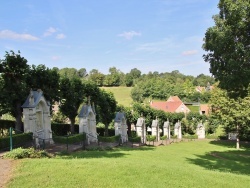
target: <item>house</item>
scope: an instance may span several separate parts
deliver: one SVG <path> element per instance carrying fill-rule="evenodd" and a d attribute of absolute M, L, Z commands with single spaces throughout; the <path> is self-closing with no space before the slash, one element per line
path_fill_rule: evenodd
<path fill-rule="evenodd" d="M 208 104 L 200 104 L 199 111 L 200 115 L 209 115 L 210 109 Z"/>
<path fill-rule="evenodd" d="M 189 113 L 190 111 L 190 109 L 182 102 L 178 96 L 170 96 L 167 101 L 159 101 L 155 102 L 151 101 L 150 106 L 155 109 L 160 110 L 164 110 L 162 111 L 168 112 L 175 113 L 173 112 L 179 113 L 177 112 Z"/>

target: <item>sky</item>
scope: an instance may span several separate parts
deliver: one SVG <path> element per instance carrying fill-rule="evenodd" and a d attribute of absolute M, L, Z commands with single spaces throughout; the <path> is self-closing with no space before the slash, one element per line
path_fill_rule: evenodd
<path fill-rule="evenodd" d="M 6 1 L 1 1 L 0 14 L 0 59 L 4 59 L 5 52 L 12 50 L 16 53 L 20 50 L 22 56 L 28 60 L 28 64 L 35 65 L 43 64 L 50 68 L 57 67 L 60 69 L 65 67 L 78 69 L 85 68 L 88 72 L 94 68 L 107 75 L 110 67 L 115 67 L 124 73 L 128 73 L 131 69 L 136 68 L 145 74 L 156 71 L 160 73 L 169 72 L 177 70 L 186 75 L 191 75 L 196 76 L 203 73 L 210 76 L 209 69 L 209 63 L 204 62 L 202 55 L 206 53 L 202 48 L 203 40 L 206 30 L 214 25 L 213 16 L 219 12 L 217 5 L 220 0 L 44 0 L 40 1 L 34 0 L 10 0 Z"/>

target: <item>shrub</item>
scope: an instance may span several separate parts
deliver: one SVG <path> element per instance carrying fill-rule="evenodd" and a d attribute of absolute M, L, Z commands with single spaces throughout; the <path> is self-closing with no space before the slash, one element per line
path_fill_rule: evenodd
<path fill-rule="evenodd" d="M 141 141 L 141 137 L 139 136 L 135 137 L 128 137 L 128 140 L 131 142 L 135 142 L 140 143 Z"/>
<path fill-rule="evenodd" d="M 98 141 L 101 142 L 115 142 L 119 141 L 120 137 L 120 135 L 116 135 L 118 136 L 114 136 L 108 137 L 98 136 Z"/>
<path fill-rule="evenodd" d="M 156 136 L 148 135 L 147 134 L 146 139 L 147 141 L 152 142 L 150 141 L 155 141 L 156 140 Z"/>
<path fill-rule="evenodd" d="M 189 134 L 181 136 L 186 139 L 198 139 L 198 135 L 187 135 Z"/>
<path fill-rule="evenodd" d="M 12 142 L 13 146 L 18 146 L 19 144 L 19 146 L 24 144 L 30 141 L 32 141 L 33 137 L 32 138 L 32 133 L 25 133 L 21 134 L 16 134 L 12 135 Z M 8 135 L 7 137 L 1 138 L 0 139 L 0 149 L 4 149 L 9 148 L 10 144 L 10 138 Z"/>
<path fill-rule="evenodd" d="M 43 150 L 35 150 L 34 148 L 30 148 L 24 149 L 20 147 L 20 148 L 13 149 L 13 150 L 9 152 L 4 155 L 4 158 L 16 159 L 29 158 L 37 158 L 50 157 L 50 155 L 46 152 Z"/>
<path fill-rule="evenodd" d="M 81 133 L 81 134 L 70 135 L 66 136 L 59 136 L 53 135 L 53 138 L 54 142 L 58 143 L 67 144 L 72 144 L 81 142 L 86 140 L 86 135 L 85 133 Z"/>
<path fill-rule="evenodd" d="M 167 135 L 163 135 L 165 136 L 161 136 L 160 139 L 161 140 L 166 140 L 168 138 Z"/>

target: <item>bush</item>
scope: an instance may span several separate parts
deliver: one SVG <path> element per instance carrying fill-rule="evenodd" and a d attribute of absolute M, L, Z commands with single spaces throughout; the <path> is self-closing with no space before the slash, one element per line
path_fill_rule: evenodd
<path fill-rule="evenodd" d="M 31 133 L 25 133 L 21 134 L 13 134 L 12 137 L 12 142 L 13 146 L 18 146 L 19 144 L 19 146 L 31 141 L 32 141 L 33 137 L 32 135 L 34 134 Z M 8 135 L 7 137 L 1 138 L 0 139 L 0 149 L 5 149 L 10 147 L 10 138 Z"/>
<path fill-rule="evenodd" d="M 205 138 L 210 139 L 218 139 L 218 136 L 214 134 L 207 134 L 205 137 Z"/>
<path fill-rule="evenodd" d="M 58 143 L 67 144 L 72 144 L 81 142 L 86 140 L 86 135 L 85 133 L 81 133 L 81 134 L 70 135 L 66 136 L 59 136 L 53 135 L 53 138 L 54 142 Z"/>
<path fill-rule="evenodd" d="M 20 148 L 13 149 L 13 150 L 9 152 L 4 155 L 4 158 L 16 159 L 29 158 L 37 158 L 50 157 L 50 155 L 46 152 L 43 150 L 35 150 L 34 148 L 30 148 L 24 149 L 20 147 Z"/>
<path fill-rule="evenodd" d="M 152 142 L 150 141 L 155 141 L 156 140 L 156 136 L 148 135 L 147 134 L 146 139 L 147 141 Z"/>
<path fill-rule="evenodd" d="M 67 135 L 70 131 L 70 124 L 64 124 L 56 123 L 52 123 L 51 126 L 52 131 L 55 135 L 59 136 L 62 136 Z M 75 127 L 75 132 L 79 132 L 79 125 L 75 124 L 74 129 Z"/>
<path fill-rule="evenodd" d="M 141 137 L 139 136 L 135 137 L 128 137 L 128 140 L 131 142 L 135 142 L 140 143 L 141 141 Z"/>
<path fill-rule="evenodd" d="M 98 136 L 98 141 L 101 142 L 118 142 L 120 138 L 120 135 L 116 135 L 118 136 L 114 136 L 108 137 Z"/>
<path fill-rule="evenodd" d="M 166 134 L 165 136 L 162 136 L 161 135 L 160 140 L 166 140 L 168 138 Z"/>
<path fill-rule="evenodd" d="M 198 139 L 198 135 L 183 135 L 182 137 L 186 139 Z"/>

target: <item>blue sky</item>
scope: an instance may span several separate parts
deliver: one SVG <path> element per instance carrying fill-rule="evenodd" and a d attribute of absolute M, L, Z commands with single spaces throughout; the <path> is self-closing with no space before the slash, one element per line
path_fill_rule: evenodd
<path fill-rule="evenodd" d="M 89 71 L 93 69 L 97 69 L 102 73 L 107 74 L 110 67 L 115 67 L 125 73 L 129 72 L 132 68 L 137 68 L 143 73 L 148 73 L 149 71 L 170 72 L 174 70 L 178 70 L 183 74 L 196 76 L 202 73 L 209 75 L 209 64 L 203 61 L 202 55 L 206 52 L 201 49 L 206 29 L 214 25 L 212 16 L 218 13 L 217 5 L 219 0 L 44 0 L 40 1 L 32 0 L 10 0 L 6 1 L 1 1 L 0 16 L 0 59 L 3 59 L 6 51 L 14 50 L 16 52 L 20 49 L 22 57 L 25 57 L 30 65 L 45 64 L 48 68 L 56 67 L 60 68 L 71 67 L 78 69 L 85 68 Z"/>

